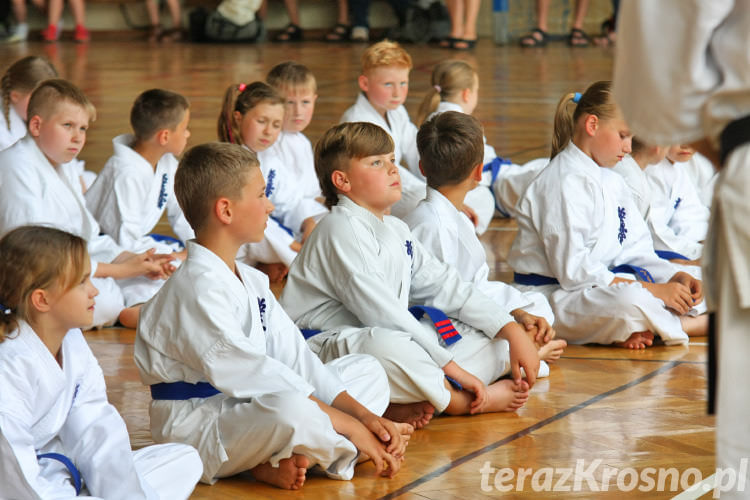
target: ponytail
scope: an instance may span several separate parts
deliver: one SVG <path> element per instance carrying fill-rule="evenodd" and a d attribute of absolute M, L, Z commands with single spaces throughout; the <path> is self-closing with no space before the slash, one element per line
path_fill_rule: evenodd
<path fill-rule="evenodd" d="M 217 134 L 220 141 L 242 145 L 243 141 L 241 136 L 240 123 L 233 117 L 236 110 L 243 116 L 254 107 L 261 103 L 279 104 L 283 106 L 285 102 L 282 96 L 272 87 L 264 82 L 257 81 L 247 85 L 243 83 L 238 85 L 230 85 L 225 92 L 222 108 L 217 124 Z"/>
<path fill-rule="evenodd" d="M 477 74 L 473 67 L 464 61 L 458 60 L 446 60 L 437 64 L 433 70 L 431 77 L 431 87 L 428 91 L 419 109 L 417 118 L 417 122 L 420 126 L 435 111 L 442 100 L 450 100 L 454 98 L 465 89 L 473 87 L 477 78 Z"/>
<path fill-rule="evenodd" d="M 617 113 L 617 107 L 612 96 L 610 81 L 598 81 L 589 86 L 583 94 L 575 93 L 568 93 L 559 101 L 554 118 L 554 126 L 550 160 L 564 149 L 573 138 L 580 117 L 587 115 L 594 115 L 602 119 L 614 118 Z"/>

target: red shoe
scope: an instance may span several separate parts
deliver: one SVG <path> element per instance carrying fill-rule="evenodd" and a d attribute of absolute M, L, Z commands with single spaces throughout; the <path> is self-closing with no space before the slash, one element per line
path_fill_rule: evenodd
<path fill-rule="evenodd" d="M 50 24 L 47 28 L 42 31 L 42 36 L 45 42 L 54 42 L 58 40 L 59 34 L 57 26 Z"/>
<path fill-rule="evenodd" d="M 88 30 L 82 25 L 76 25 L 74 33 L 74 41 L 81 43 L 89 42 L 90 38 L 90 34 Z"/>

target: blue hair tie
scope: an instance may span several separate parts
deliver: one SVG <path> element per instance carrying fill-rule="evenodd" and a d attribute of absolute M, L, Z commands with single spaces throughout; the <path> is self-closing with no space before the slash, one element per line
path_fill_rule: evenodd
<path fill-rule="evenodd" d="M 10 308 L 1 303 L 0 304 L 0 313 L 5 314 L 3 315 L 8 315 L 12 312 Z"/>
<path fill-rule="evenodd" d="M 574 103 L 579 103 L 580 99 L 581 99 L 582 95 L 580 92 L 576 92 L 574 95 L 573 100 Z"/>

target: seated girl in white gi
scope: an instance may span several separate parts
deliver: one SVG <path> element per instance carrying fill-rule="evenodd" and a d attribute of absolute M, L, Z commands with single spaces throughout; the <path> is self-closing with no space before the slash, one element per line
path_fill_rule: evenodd
<path fill-rule="evenodd" d="M 188 498 L 203 471 L 200 459 L 193 447 L 180 444 L 155 445 L 132 452 L 125 423 L 107 399 L 104 374 L 79 329 L 91 324 L 98 292 L 91 281 L 91 266 L 84 239 L 49 227 L 22 226 L 6 234 L 0 241 L 0 376 L 4 382 L 0 394 L 0 479 L 0 498 L 73 498 L 80 493 L 90 498 L 171 500 Z"/>
<path fill-rule="evenodd" d="M 263 241 L 244 247 L 241 258 L 250 264 L 260 263 L 259 268 L 268 274 L 272 282 L 279 282 L 285 277 L 289 265 L 316 224 L 316 219 L 326 214 L 328 210 L 313 198 L 305 197 L 295 170 L 284 164 L 277 150 L 271 148 L 278 138 L 284 121 L 284 100 L 274 89 L 264 82 L 255 82 L 250 84 L 231 85 L 226 91 L 222 110 L 218 119 L 218 134 L 221 141 L 242 145 L 257 154 L 266 183 L 266 196 L 271 200 L 275 207 Z"/>
<path fill-rule="evenodd" d="M 570 93 L 561 99 L 556 116 L 552 161 L 532 182 L 517 205 L 519 232 L 509 255 L 509 262 L 516 272 L 515 281 L 524 286 L 522 290 L 537 290 L 547 296 L 556 318 L 555 325 L 558 334 L 570 342 L 612 344 L 630 348 L 644 348 L 652 344 L 656 334 L 667 344 L 687 343 L 687 334 L 704 334 L 706 325 L 705 316 L 695 318 L 686 315 L 702 301 L 702 283 L 655 254 L 650 233 L 623 179 L 609 169 L 630 152 L 631 135 L 611 95 L 609 82 L 596 82 L 583 95 Z"/>
<path fill-rule="evenodd" d="M 665 258 L 676 259 L 681 263 L 699 265 L 703 249 L 703 244 L 708 230 L 709 208 L 704 205 L 689 175 L 688 164 L 696 151 L 688 146 L 674 145 L 667 150 L 666 158 L 645 168 L 645 173 L 650 185 L 651 206 L 650 215 L 648 219 L 657 252 Z"/>
<path fill-rule="evenodd" d="M 115 279 L 140 278 L 150 287 L 152 278 L 166 277 L 172 270 L 169 256 L 156 255 L 151 251 L 135 254 L 115 243 L 110 236 L 101 234 L 98 224 L 86 207 L 79 174 L 71 162 L 85 145 L 86 133 L 90 121 L 95 119 L 95 109 L 86 96 L 72 83 L 61 79 L 49 79 L 37 86 L 30 98 L 28 108 L 28 135 L 0 154 L 0 235 L 24 224 L 45 224 L 60 228 L 81 236 L 87 241 L 89 253 L 97 264 L 92 271 L 94 282 L 100 292 L 93 326 L 112 324 L 126 305 L 124 296 L 129 287 Z M 140 280 L 132 284 L 140 288 Z"/>
<path fill-rule="evenodd" d="M 514 164 L 510 160 L 499 157 L 492 146 L 488 145 L 484 139 L 483 169 L 480 184 L 467 195 L 466 202 L 472 206 L 485 207 L 487 202 L 478 200 L 485 198 L 487 191 L 491 195 L 489 201 L 490 207 L 488 216 L 483 215 L 487 210 L 476 210 L 479 220 L 476 233 L 482 234 L 493 216 L 495 207 L 502 217 L 514 217 L 515 204 L 520 196 L 539 171 L 548 164 L 548 159 L 544 158 L 531 161 L 523 165 Z M 434 67 L 431 78 L 431 85 L 419 109 L 418 123 L 422 123 L 436 114 L 448 111 L 454 111 L 472 114 L 478 102 L 479 79 L 476 70 L 464 60 L 445 60 Z M 490 189 L 482 190 L 482 186 Z"/>
<path fill-rule="evenodd" d="M 564 340 L 554 339 L 554 317 L 547 300 L 542 294 L 533 292 L 522 293 L 506 283 L 488 280 L 489 269 L 484 249 L 471 223 L 461 210 L 466 194 L 477 186 L 482 176 L 483 132 L 480 122 L 470 115 L 454 111 L 448 111 L 435 115 L 421 126 L 417 138 L 420 157 L 420 165 L 428 183 L 427 196 L 405 220 L 412 232 L 428 251 L 441 261 L 455 268 L 464 280 L 472 282 L 500 306 L 510 311 L 516 321 L 523 325 L 538 346 L 540 359 L 551 361 L 559 358 L 566 344 Z M 548 366 L 542 361 L 539 376 L 544 376 L 548 371 Z"/>
<path fill-rule="evenodd" d="M 391 406 L 386 416 L 421 427 L 428 423 L 435 411 L 457 414 L 516 410 L 526 401 L 539 369 L 539 358 L 532 342 L 510 313 L 460 277 L 456 270 L 436 259 L 415 239 L 404 222 L 386 213 L 402 194 L 398 168 L 395 164 L 393 143 L 386 131 L 370 122 L 343 123 L 328 130 L 316 145 L 316 171 L 331 214 L 322 219 L 291 268 L 280 302 L 300 328 L 323 330 L 307 341 L 325 362 L 350 353 L 372 354 L 384 365 L 391 387 Z M 509 365 L 514 379 L 497 381 Z M 525 368 L 528 381 L 521 379 L 520 367 Z M 419 323 L 425 312 L 432 322 Z M 409 305 L 421 306 L 410 311 Z"/>
<path fill-rule="evenodd" d="M 325 366 L 308 348 L 303 337 L 275 299 L 264 274 L 235 260 L 239 247 L 249 241 L 260 241 L 273 206 L 265 196 L 265 183 L 254 153 L 233 144 L 211 143 L 192 148 L 183 156 L 175 180 L 175 194 L 197 238 L 188 242 L 188 257 L 151 301 L 143 306 L 135 343 L 135 360 L 143 382 L 151 386 L 151 431 L 156 442 L 185 442 L 196 446 L 205 466 L 202 480 L 208 483 L 249 469 L 256 479 L 287 489 L 300 489 L 308 467 L 317 465 L 332 478 L 351 479 L 360 451 L 373 459 L 378 472 L 392 477 L 399 469 L 411 427 L 378 417 L 387 407 L 389 391 L 384 371 L 374 358 L 354 355 Z"/>
<path fill-rule="evenodd" d="M 304 135 L 303 131 L 309 124 L 312 118 L 317 98 L 317 87 L 316 80 L 312 72 L 304 65 L 294 61 L 286 61 L 276 65 L 269 71 L 266 80 L 283 98 L 285 102 L 285 114 L 281 134 L 272 148 L 278 150 L 278 155 L 282 157 L 284 165 L 292 170 L 297 177 L 297 181 L 304 197 L 322 200 L 321 190 L 315 173 L 313 148 L 308 138 Z"/>

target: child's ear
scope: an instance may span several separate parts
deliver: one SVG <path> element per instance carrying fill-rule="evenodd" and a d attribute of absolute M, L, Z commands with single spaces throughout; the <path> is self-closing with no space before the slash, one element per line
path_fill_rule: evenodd
<path fill-rule="evenodd" d="M 471 88 L 467 88 L 461 91 L 461 97 L 463 102 L 466 103 L 468 102 L 471 94 L 472 90 Z"/>
<path fill-rule="evenodd" d="M 590 114 L 585 118 L 584 125 L 586 133 L 590 136 L 594 136 L 598 128 L 599 120 L 597 116 L 592 114 Z"/>
<path fill-rule="evenodd" d="M 232 115 L 234 120 L 236 124 L 240 124 L 242 120 L 242 116 L 244 115 L 238 111 L 234 111 Z"/>
<path fill-rule="evenodd" d="M 230 199 L 223 197 L 219 197 L 214 204 L 214 214 L 221 224 L 227 225 L 231 223 L 233 217 L 232 204 Z"/>
<path fill-rule="evenodd" d="M 170 130 L 168 129 L 163 129 L 159 131 L 158 131 L 156 135 L 156 138 L 159 145 L 163 147 L 164 146 L 169 142 L 170 134 Z"/>
<path fill-rule="evenodd" d="M 422 163 L 421 158 L 418 165 L 421 174 L 426 177 Z"/>
<path fill-rule="evenodd" d="M 28 130 L 32 137 L 39 137 L 41 125 L 43 120 L 39 115 L 33 115 L 28 121 Z"/>
<path fill-rule="evenodd" d="M 360 88 L 363 92 L 367 92 L 369 87 L 369 83 L 368 78 L 364 75 L 360 75 L 358 78 L 358 83 Z"/>
<path fill-rule="evenodd" d="M 481 182 L 483 173 L 483 169 L 484 165 L 480 162 L 472 171 L 471 175 L 472 179 L 478 182 Z"/>
<path fill-rule="evenodd" d="M 331 175 L 331 179 L 334 187 L 339 191 L 343 193 L 348 193 L 351 189 L 351 185 L 349 181 L 348 177 L 345 172 L 338 170 L 334 170 Z"/>
<path fill-rule="evenodd" d="M 32 306 L 36 311 L 41 312 L 48 312 L 50 309 L 50 305 L 47 291 L 43 289 L 35 289 L 31 294 L 29 299 Z"/>
<path fill-rule="evenodd" d="M 11 90 L 9 95 L 10 101 L 14 105 L 21 101 L 23 98 L 23 94 L 15 90 Z"/>

